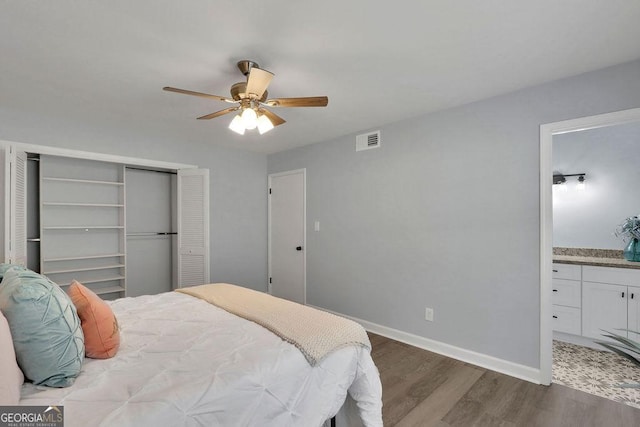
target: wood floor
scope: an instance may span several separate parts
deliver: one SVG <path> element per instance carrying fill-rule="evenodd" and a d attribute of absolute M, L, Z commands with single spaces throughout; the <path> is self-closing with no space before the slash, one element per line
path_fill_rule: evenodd
<path fill-rule="evenodd" d="M 640 426 L 640 410 L 623 404 L 555 384 L 548 387 L 534 384 L 436 354 L 374 334 L 370 334 L 373 358 L 380 372 L 383 386 L 383 417 L 385 426 L 434 426 L 438 427 L 459 426 L 607 426 Z"/>

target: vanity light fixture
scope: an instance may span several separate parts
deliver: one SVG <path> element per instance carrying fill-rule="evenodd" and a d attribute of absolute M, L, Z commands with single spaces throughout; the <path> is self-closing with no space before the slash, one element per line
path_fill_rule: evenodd
<path fill-rule="evenodd" d="M 586 187 L 585 180 L 586 173 L 570 174 L 563 174 L 559 173 L 553 175 L 553 184 L 559 186 L 558 188 L 564 190 L 562 191 L 567 191 L 567 177 L 578 177 L 577 181 L 576 189 L 579 191 L 584 191 Z"/>
<path fill-rule="evenodd" d="M 554 174 L 553 177 L 553 183 L 554 185 L 567 183 L 566 182 L 566 178 L 565 175 L 561 174 Z"/>

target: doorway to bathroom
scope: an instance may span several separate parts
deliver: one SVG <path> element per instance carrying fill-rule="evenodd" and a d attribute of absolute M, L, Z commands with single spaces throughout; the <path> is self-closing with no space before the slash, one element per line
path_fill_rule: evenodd
<path fill-rule="evenodd" d="M 626 329 L 638 330 L 640 315 L 640 264 L 624 260 L 622 250 L 629 240 L 615 231 L 627 219 L 640 214 L 640 188 L 636 189 L 640 174 L 637 167 L 640 156 L 640 108 L 541 126 L 541 383 L 548 384 L 553 382 L 640 407 L 640 394 L 637 389 L 618 387 L 622 383 L 640 382 L 640 370 L 631 363 L 607 351 L 597 341 L 609 339 L 603 329 L 635 339 Z"/>

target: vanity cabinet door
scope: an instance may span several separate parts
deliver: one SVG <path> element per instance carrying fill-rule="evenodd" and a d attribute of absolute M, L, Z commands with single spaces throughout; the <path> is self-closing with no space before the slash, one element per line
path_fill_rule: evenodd
<path fill-rule="evenodd" d="M 589 282 L 583 282 L 582 330 L 582 335 L 590 338 L 601 339 L 605 338 L 601 335 L 606 331 L 613 332 L 626 336 L 625 332 L 617 329 L 627 329 L 627 286 Z"/>
<path fill-rule="evenodd" d="M 639 333 L 629 332 L 628 335 L 629 338 L 640 342 L 640 287 L 636 287 L 628 286 L 628 327 L 629 331 L 634 331 Z"/>

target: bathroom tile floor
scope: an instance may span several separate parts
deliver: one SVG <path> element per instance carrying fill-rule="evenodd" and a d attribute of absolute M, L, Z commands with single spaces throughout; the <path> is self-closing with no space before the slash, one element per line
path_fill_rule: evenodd
<path fill-rule="evenodd" d="M 633 384 L 640 383 L 640 368 L 627 359 L 610 352 L 597 350 L 564 342 L 553 340 L 553 382 L 562 385 L 629 405 L 640 409 L 640 388 L 632 388 L 620 387 L 621 384 Z"/>

